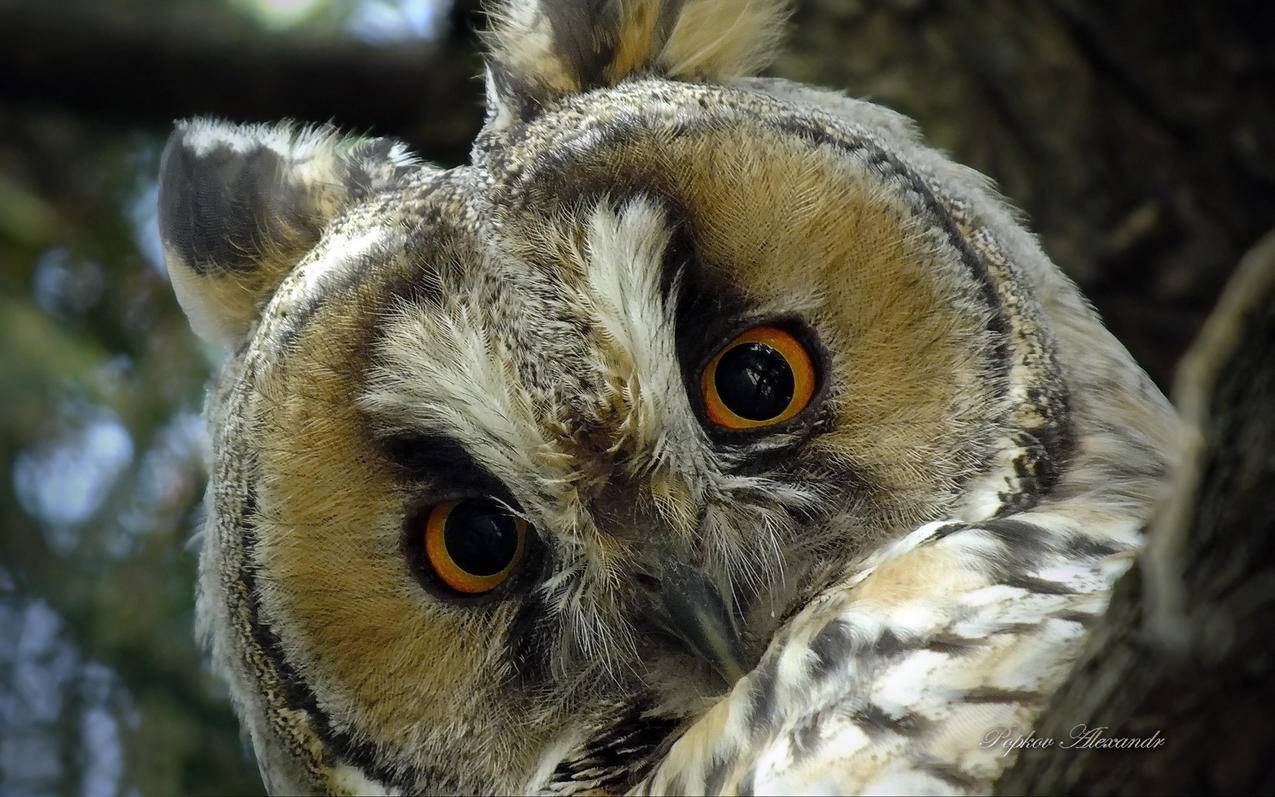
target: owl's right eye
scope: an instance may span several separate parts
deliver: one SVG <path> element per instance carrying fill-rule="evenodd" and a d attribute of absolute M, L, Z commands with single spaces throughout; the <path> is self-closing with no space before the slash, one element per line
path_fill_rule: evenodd
<path fill-rule="evenodd" d="M 501 504 L 489 498 L 439 502 L 426 516 L 423 529 L 425 557 L 428 565 L 440 581 L 454 591 L 468 595 L 477 595 L 490 592 L 503 583 L 515 572 L 525 553 L 528 523 L 523 519 L 513 515 Z"/>

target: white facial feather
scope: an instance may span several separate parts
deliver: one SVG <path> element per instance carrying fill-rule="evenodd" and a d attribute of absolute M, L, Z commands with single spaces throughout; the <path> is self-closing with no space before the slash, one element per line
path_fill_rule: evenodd
<path fill-rule="evenodd" d="M 589 213 L 584 258 L 590 314 L 596 318 L 618 357 L 609 357 L 599 366 L 611 372 L 630 414 L 623 428 L 631 440 L 631 451 L 639 454 L 629 461 L 638 472 L 666 468 L 682 475 L 687 483 L 699 483 L 699 478 L 720 467 L 708 459 L 710 453 L 704 432 L 685 395 L 676 347 L 675 304 L 662 295 L 660 286 L 670 234 L 665 213 L 650 201 L 636 197 L 617 209 L 601 202 Z"/>
<path fill-rule="evenodd" d="M 510 375 L 496 343 L 474 319 L 475 311 L 461 302 L 439 309 L 402 304 L 387 314 L 385 344 L 379 353 L 381 361 L 360 403 L 381 419 L 387 431 L 421 434 L 437 434 L 454 440 L 531 505 L 540 505 L 540 498 L 554 486 L 572 480 L 540 432 L 529 398 Z"/>

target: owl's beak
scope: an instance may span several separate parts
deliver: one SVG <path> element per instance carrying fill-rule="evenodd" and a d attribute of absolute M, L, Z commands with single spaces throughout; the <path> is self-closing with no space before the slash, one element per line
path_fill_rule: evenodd
<path fill-rule="evenodd" d="M 689 652 L 709 663 L 731 686 L 749 670 L 732 604 L 701 570 L 670 557 L 658 563 L 655 589 L 647 614 L 657 627 L 681 642 Z"/>

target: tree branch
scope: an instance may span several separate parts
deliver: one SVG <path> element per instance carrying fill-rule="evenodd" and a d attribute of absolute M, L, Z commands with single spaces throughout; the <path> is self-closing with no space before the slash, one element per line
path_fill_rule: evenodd
<path fill-rule="evenodd" d="M 447 164 L 464 162 L 482 118 L 480 67 L 476 46 L 465 37 L 453 42 L 376 47 L 348 41 L 321 41 L 248 32 L 214 19 L 197 30 L 167 14 L 144 16 L 78 3 L 0 2 L 0 47 L 5 63 L 0 72 L 0 98 L 29 106 L 67 109 L 98 121 L 166 130 L 175 118 L 205 113 L 243 121 L 271 121 L 285 117 L 314 122 L 334 121 L 341 126 L 405 138 L 425 157 Z"/>

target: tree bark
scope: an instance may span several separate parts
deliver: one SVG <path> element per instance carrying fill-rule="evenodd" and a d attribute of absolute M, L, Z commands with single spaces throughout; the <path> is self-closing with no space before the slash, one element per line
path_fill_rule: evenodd
<path fill-rule="evenodd" d="M 1137 566 L 1117 584 L 1109 611 L 1095 628 L 1083 658 L 1066 685 L 1055 694 L 1036 734 L 1059 742 L 1048 749 L 1025 749 L 998 785 L 1001 794 L 1259 794 L 1275 792 L 1275 726 L 1269 713 L 1275 704 L 1275 657 L 1269 640 L 1275 617 L 1275 452 L 1275 230 L 1247 255 L 1179 371 L 1175 402 L 1197 434 L 1172 486 L 1172 495 L 1150 527 L 1148 546 Z M 1152 750 L 1102 749 L 1075 743 L 1081 728 L 1104 728 L 1106 738 L 1162 737 L 1165 743 Z"/>
<path fill-rule="evenodd" d="M 811 0 L 797 4 L 789 45 L 776 68 L 787 78 L 837 87 L 879 101 L 916 119 L 927 141 L 995 179 L 1009 200 L 1026 211 L 1046 250 L 1096 304 L 1109 326 L 1162 388 L 1169 386 L 1176 363 L 1191 342 L 1238 259 L 1275 220 L 1275 145 L 1275 5 L 1260 0 L 1194 4 L 1141 0 L 1115 2 L 988 0 L 960 2 Z"/>

